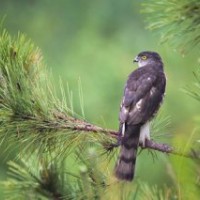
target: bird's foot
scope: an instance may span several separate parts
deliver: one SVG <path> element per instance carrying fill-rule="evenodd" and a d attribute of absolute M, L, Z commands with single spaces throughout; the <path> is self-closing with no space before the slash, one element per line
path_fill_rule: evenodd
<path fill-rule="evenodd" d="M 145 138 L 143 140 L 139 142 L 141 148 L 144 149 L 146 148 L 146 140 L 147 140 L 149 139 Z"/>

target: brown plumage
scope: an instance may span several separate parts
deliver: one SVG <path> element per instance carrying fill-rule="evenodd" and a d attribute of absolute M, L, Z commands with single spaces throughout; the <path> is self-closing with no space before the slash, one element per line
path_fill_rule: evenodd
<path fill-rule="evenodd" d="M 146 52 L 141 52 L 137 57 L 136 62 L 138 62 L 139 68 L 134 71 L 130 74 L 125 87 L 123 99 L 121 105 L 119 117 L 120 124 L 119 133 L 119 140 L 121 141 L 121 145 L 120 154 L 117 162 L 115 168 L 115 174 L 117 178 L 122 180 L 131 181 L 134 177 L 135 166 L 136 162 L 136 158 L 140 135 L 144 134 L 142 143 L 145 144 L 145 139 L 149 137 L 148 134 L 150 133 L 141 133 L 143 129 L 141 127 L 148 123 L 154 116 L 158 110 L 162 101 L 164 95 L 166 82 L 165 75 L 163 71 L 163 65 L 162 61 L 160 57 L 157 53 L 148 51 Z"/>
<path fill-rule="evenodd" d="M 117 163 L 115 169 L 115 173 L 117 178 L 120 179 L 130 181 L 132 180 L 134 175 L 134 171 L 136 159 L 137 151 L 139 140 L 140 126 L 136 125 L 132 125 L 134 126 L 129 126 L 126 128 L 126 132 L 123 138 L 122 139 L 122 143 L 120 151 L 120 155 Z"/>

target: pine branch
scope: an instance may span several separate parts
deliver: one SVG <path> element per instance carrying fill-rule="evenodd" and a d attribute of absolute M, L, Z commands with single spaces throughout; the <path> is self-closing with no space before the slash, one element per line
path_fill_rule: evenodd
<path fill-rule="evenodd" d="M 200 4 L 199 0 L 182 0 L 177 3 L 177 1 L 171 0 L 155 1 L 157 0 L 150 0 L 142 2 L 143 13 L 147 14 L 146 15 L 146 20 L 148 24 L 148 29 L 157 31 L 159 33 L 161 42 L 162 43 L 166 42 L 169 43 L 183 53 L 191 51 L 195 46 L 199 48 L 200 42 L 199 32 L 200 30 L 200 14 L 199 16 L 200 8 Z"/>
<path fill-rule="evenodd" d="M 102 133 L 110 136 L 117 139 L 118 137 L 118 132 L 113 130 L 105 129 L 95 125 L 85 122 L 86 121 L 77 120 L 78 123 L 75 126 L 71 127 L 67 126 L 62 128 L 68 128 L 79 132 L 92 133 L 90 132 L 97 133 Z M 167 144 L 158 143 L 152 140 L 146 140 L 145 145 L 147 146 L 143 147 L 140 143 L 139 146 L 144 149 L 149 149 L 171 154 L 182 156 L 190 158 L 196 158 L 195 154 L 194 156 L 194 151 L 190 151 L 192 152 L 190 154 L 186 154 L 179 151 L 172 147 Z"/>
<path fill-rule="evenodd" d="M 91 144 L 100 145 L 106 148 L 105 143 L 109 146 L 114 148 L 118 135 L 118 131 L 106 129 L 88 122 L 84 120 L 74 113 L 73 104 L 70 91 L 69 100 L 67 103 L 63 88 L 61 88 L 62 99 L 61 100 L 56 97 L 55 90 L 50 81 L 51 80 L 41 61 L 41 52 L 23 35 L 19 34 L 17 38 L 12 38 L 6 31 L 2 31 L 0 38 L 0 118 L 0 144 L 5 143 L 7 152 L 13 151 L 18 147 L 16 153 L 18 158 L 24 157 L 23 163 L 20 165 L 10 162 L 10 175 L 13 179 L 8 179 L 4 184 L 5 191 L 8 192 L 9 199 L 57 199 L 61 198 L 72 199 L 100 199 L 100 196 L 106 192 L 105 172 L 98 170 L 98 161 L 94 162 L 95 158 L 100 159 L 97 155 L 93 156 L 89 159 L 84 150 Z M 78 151 L 79 158 L 86 167 L 86 170 L 82 170 L 79 176 L 73 176 L 74 183 L 71 180 L 72 176 L 69 177 L 65 171 L 60 170 L 61 166 L 65 170 L 67 169 L 63 162 L 74 149 L 72 148 L 76 148 L 74 152 Z M 147 140 L 145 148 L 171 154 L 193 158 L 200 157 L 194 150 L 191 154 L 182 153 L 166 144 L 161 144 L 151 140 Z M 152 132 L 160 133 L 160 129 L 163 120 L 154 127 Z M 99 188 L 102 188 L 102 194 L 99 193 Z M 30 159 L 30 155 L 34 155 L 33 159 Z M 40 164 L 36 167 L 36 161 Z"/>
<path fill-rule="evenodd" d="M 0 106 L 1 120 L 0 137 L 10 145 L 13 143 L 13 146 L 19 145 L 19 146 L 23 145 L 22 150 L 26 152 L 29 148 L 29 152 L 37 150 L 37 151 L 42 152 L 53 145 L 58 154 L 62 155 L 66 155 L 66 151 L 70 153 L 70 147 L 85 141 L 91 142 L 95 141 L 102 144 L 106 141 L 110 142 L 117 137 L 118 133 L 115 131 L 105 129 L 74 117 L 74 113 L 72 108 L 66 104 L 66 99 L 62 88 L 63 99 L 59 100 L 54 93 L 53 87 L 49 80 L 49 74 L 40 66 L 42 65 L 40 52 L 29 40 L 27 41 L 25 36 L 19 34 L 17 38 L 12 39 L 6 31 L 3 31 L 0 39 L 0 53 L 1 57 L 0 62 Z M 151 140 L 146 142 L 146 148 L 152 149 L 170 154 L 184 155 L 173 148 L 165 144 L 159 144 Z M 87 133 L 92 132 L 97 134 L 81 134 L 82 132 Z M 188 154 L 183 156 L 191 157 Z M 68 105 L 72 105 L 70 101 Z"/>

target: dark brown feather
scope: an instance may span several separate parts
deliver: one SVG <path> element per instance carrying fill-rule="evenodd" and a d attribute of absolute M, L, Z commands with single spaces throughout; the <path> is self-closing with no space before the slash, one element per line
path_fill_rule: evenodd
<path fill-rule="evenodd" d="M 124 90 L 124 94 L 120 109 L 119 119 L 120 123 L 119 138 L 121 138 L 122 142 L 120 153 L 115 169 L 115 174 L 117 178 L 124 180 L 131 181 L 134 176 L 134 170 L 136 161 L 136 157 L 139 139 L 140 133 L 140 127 L 148 121 L 152 119 L 158 110 L 163 99 L 165 88 L 166 82 L 165 75 L 163 71 L 163 64 L 161 59 L 159 55 L 155 52 L 141 52 L 138 57 L 145 55 L 149 60 L 141 67 L 132 72 L 129 76 Z"/>
<path fill-rule="evenodd" d="M 136 160 L 137 151 L 138 147 L 139 137 L 140 130 L 140 126 L 136 125 L 132 126 L 130 125 L 126 127 L 126 132 L 123 138 L 122 137 L 122 142 L 119 157 L 115 167 L 115 174 L 117 178 L 123 180 L 130 181 L 133 179 L 134 175 L 134 171 Z"/>

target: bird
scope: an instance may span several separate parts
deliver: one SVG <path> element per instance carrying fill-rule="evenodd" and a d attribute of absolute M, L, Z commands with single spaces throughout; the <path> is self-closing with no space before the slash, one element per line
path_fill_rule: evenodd
<path fill-rule="evenodd" d="M 127 181 L 131 181 L 134 179 L 137 151 L 139 144 L 143 147 L 145 147 L 145 141 L 150 139 L 150 121 L 154 118 L 156 114 L 159 109 L 162 102 L 165 94 L 166 82 L 166 77 L 164 71 L 164 65 L 162 60 L 160 56 L 157 52 L 151 51 L 142 51 L 135 57 L 134 62 L 138 62 L 138 68 L 132 72 L 129 76 L 124 89 L 124 94 L 121 103 L 119 115 L 119 132 L 118 139 L 120 146 L 120 150 L 117 162 L 116 163 L 114 171 L 116 177 L 120 180 Z"/>

